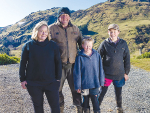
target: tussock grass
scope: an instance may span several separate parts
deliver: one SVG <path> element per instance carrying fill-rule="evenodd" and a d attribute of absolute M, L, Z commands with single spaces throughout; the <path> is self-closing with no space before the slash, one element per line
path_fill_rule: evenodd
<path fill-rule="evenodd" d="M 139 68 L 143 69 L 150 72 L 150 58 L 141 59 L 137 59 L 132 57 L 131 60 L 131 65 L 132 65 Z"/>

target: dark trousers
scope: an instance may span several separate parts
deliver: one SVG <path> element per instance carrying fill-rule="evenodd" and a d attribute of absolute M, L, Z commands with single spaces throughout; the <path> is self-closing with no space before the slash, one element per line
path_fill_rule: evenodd
<path fill-rule="evenodd" d="M 70 87 L 73 99 L 73 104 L 77 106 L 80 106 L 81 104 L 81 94 L 76 92 L 76 91 L 74 87 L 73 72 L 73 67 L 75 66 L 72 65 L 67 67 L 67 64 L 65 68 L 64 66 L 62 69 L 62 75 L 60 84 L 59 93 L 59 100 L 60 106 L 64 106 L 64 97 L 62 93 L 62 89 L 65 81 L 67 79 L 69 86 Z"/>
<path fill-rule="evenodd" d="M 31 97 L 34 107 L 35 113 L 44 113 L 43 104 L 43 94 L 45 93 L 46 96 L 49 104 L 51 108 L 51 113 L 60 113 L 59 100 L 59 94 L 58 90 L 59 86 L 59 82 L 54 82 L 50 84 L 45 86 L 33 86 L 27 85 L 27 88 L 28 92 Z"/>
<path fill-rule="evenodd" d="M 116 87 L 114 86 L 116 98 L 117 107 L 122 107 L 122 87 Z M 99 97 L 99 104 L 100 106 L 106 93 L 108 89 L 108 86 L 104 86 L 103 88 L 102 86 L 102 91 Z"/>

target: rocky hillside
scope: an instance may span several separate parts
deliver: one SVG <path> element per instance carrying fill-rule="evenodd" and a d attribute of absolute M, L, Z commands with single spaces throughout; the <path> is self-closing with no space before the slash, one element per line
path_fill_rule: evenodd
<path fill-rule="evenodd" d="M 107 30 L 108 25 L 112 23 L 117 23 L 120 27 L 121 30 L 120 37 L 126 40 L 128 43 L 131 53 L 132 53 L 136 51 L 140 48 L 143 52 L 148 51 L 150 51 L 150 36 L 149 32 L 150 24 L 150 7 L 149 2 L 141 2 L 125 0 L 117 0 L 113 2 L 106 1 L 108 2 L 97 4 L 85 10 L 72 11 L 72 16 L 71 20 L 74 24 L 78 26 L 82 32 L 83 35 L 89 35 L 95 39 L 94 49 L 98 47 L 102 40 L 106 39 L 108 37 Z M 53 9 L 48 9 L 44 11 L 40 11 L 34 12 L 30 14 L 15 24 L 6 28 L 0 29 L 0 52 L 4 52 L 11 55 L 15 55 L 19 56 L 21 51 L 21 48 L 24 43 L 30 39 L 32 30 L 36 23 L 40 21 L 44 20 L 48 22 L 48 24 L 51 24 L 57 20 L 57 12 L 59 8 L 51 8 Z"/>

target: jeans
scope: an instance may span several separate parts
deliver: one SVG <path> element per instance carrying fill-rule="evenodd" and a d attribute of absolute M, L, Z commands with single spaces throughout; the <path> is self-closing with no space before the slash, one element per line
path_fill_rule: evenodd
<path fill-rule="evenodd" d="M 82 107 L 85 108 L 90 108 L 89 103 L 89 99 L 90 97 L 92 102 L 93 108 L 94 111 L 99 111 L 100 110 L 99 105 L 99 101 L 98 101 L 100 90 L 99 88 L 92 88 L 94 89 L 89 89 L 89 94 L 87 95 L 83 95 L 83 100 Z M 84 90 L 83 89 L 83 91 L 84 91 Z"/>

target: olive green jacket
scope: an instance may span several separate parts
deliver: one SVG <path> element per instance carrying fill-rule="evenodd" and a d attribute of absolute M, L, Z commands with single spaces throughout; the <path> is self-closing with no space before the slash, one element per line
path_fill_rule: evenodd
<path fill-rule="evenodd" d="M 62 63 L 66 64 L 71 63 L 71 64 L 75 62 L 75 60 L 77 53 L 77 48 L 79 46 L 80 50 L 81 48 L 82 36 L 80 32 L 78 27 L 74 25 L 69 22 L 68 26 L 65 30 L 62 26 L 58 20 L 56 23 L 49 25 L 49 29 L 52 40 L 56 42 L 59 47 L 61 56 Z M 78 44 L 78 46 L 76 45 Z"/>

